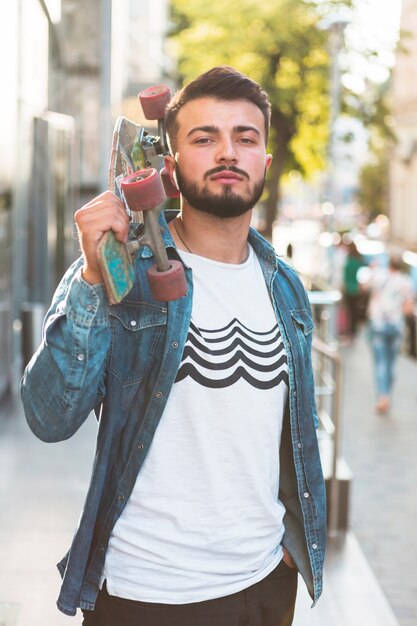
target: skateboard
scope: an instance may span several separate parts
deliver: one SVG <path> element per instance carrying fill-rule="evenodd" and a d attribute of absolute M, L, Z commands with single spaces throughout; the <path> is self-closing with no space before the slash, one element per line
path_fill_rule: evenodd
<path fill-rule="evenodd" d="M 110 304 L 117 304 L 130 292 L 134 281 L 134 258 L 140 247 L 146 245 L 152 250 L 156 263 L 146 272 L 153 298 L 159 301 L 168 301 L 175 300 L 186 294 L 187 290 L 184 268 L 180 261 L 168 259 L 159 224 L 159 215 L 166 197 L 178 197 L 180 192 L 172 185 L 165 167 L 160 171 L 151 165 L 160 157 L 169 153 L 167 145 L 164 117 L 166 106 L 170 99 L 170 89 L 164 85 L 156 85 L 141 92 L 138 97 L 146 120 L 158 121 L 158 136 L 151 135 L 141 126 L 123 116 L 116 120 L 113 136 L 108 177 L 108 188 L 122 200 L 133 224 L 134 237 L 125 244 L 117 241 L 112 231 L 107 232 L 102 238 L 98 247 L 97 255 L 107 294 Z"/>

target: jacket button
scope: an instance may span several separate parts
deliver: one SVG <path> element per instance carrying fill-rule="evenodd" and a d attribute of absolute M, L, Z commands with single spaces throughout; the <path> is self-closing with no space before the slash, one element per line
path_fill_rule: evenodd
<path fill-rule="evenodd" d="M 136 320 L 131 320 L 130 323 L 131 326 L 133 327 L 137 325 L 137 324 Z"/>
<path fill-rule="evenodd" d="M 178 348 L 178 344 L 179 345 L 177 341 L 173 341 L 175 342 L 171 342 L 173 343 L 171 344 L 173 348 L 176 348 L 174 349 Z"/>
<path fill-rule="evenodd" d="M 81 362 L 84 361 L 85 357 L 83 353 L 81 353 L 77 355 L 77 359 Z"/>
<path fill-rule="evenodd" d="M 305 497 L 303 498 L 307 498 L 305 499 L 309 498 L 309 494 L 310 495 L 308 492 L 304 492 L 303 496 Z"/>
<path fill-rule="evenodd" d="M 318 546 L 316 545 L 318 544 L 314 543 L 312 545 L 312 549 L 315 550 L 316 550 Z"/>
<path fill-rule="evenodd" d="M 137 446 L 138 450 L 142 450 L 144 447 L 143 443 L 139 443 Z"/>
<path fill-rule="evenodd" d="M 155 394 L 155 395 L 157 398 L 161 398 L 162 396 L 163 395 L 161 391 L 157 391 Z"/>
<path fill-rule="evenodd" d="M 124 495 L 123 494 L 119 494 L 118 496 L 118 500 L 121 501 L 125 500 L 124 499 Z"/>

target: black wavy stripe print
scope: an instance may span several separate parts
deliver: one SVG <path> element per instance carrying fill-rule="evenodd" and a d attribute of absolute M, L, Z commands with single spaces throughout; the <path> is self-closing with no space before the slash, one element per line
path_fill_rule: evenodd
<path fill-rule="evenodd" d="M 230 323 L 219 329 L 200 329 L 191 323 L 179 370 L 175 382 L 179 382 L 189 377 L 202 386 L 213 389 L 225 388 L 234 384 L 241 379 L 258 389 L 271 389 L 277 386 L 282 382 L 288 386 L 287 359 L 279 330 L 277 325 L 265 332 L 253 331 L 242 324 L 237 319 L 233 319 Z M 220 374 L 224 370 L 224 376 L 213 377 L 212 372 Z"/>

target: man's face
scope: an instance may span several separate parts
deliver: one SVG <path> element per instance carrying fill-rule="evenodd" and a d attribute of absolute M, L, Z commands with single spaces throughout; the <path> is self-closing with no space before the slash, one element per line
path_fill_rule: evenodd
<path fill-rule="evenodd" d="M 264 185 L 266 173 L 272 158 L 265 150 L 264 118 L 259 108 L 251 102 L 243 100 L 227 101 L 210 98 L 201 98 L 185 104 L 177 116 L 178 131 L 176 138 L 177 151 L 174 158 L 168 159 L 167 165 L 171 171 L 175 170 L 176 179 L 185 203 L 198 210 L 220 217 L 237 217 L 252 209 L 261 196 Z"/>

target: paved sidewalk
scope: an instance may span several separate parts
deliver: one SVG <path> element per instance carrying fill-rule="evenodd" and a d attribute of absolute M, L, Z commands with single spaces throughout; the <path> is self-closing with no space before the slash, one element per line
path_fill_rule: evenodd
<path fill-rule="evenodd" d="M 343 348 L 345 380 L 343 453 L 353 472 L 351 507 L 351 527 L 371 567 L 389 600 L 401 626 L 417 626 L 417 575 L 416 571 L 417 555 L 416 526 L 417 520 L 417 361 L 401 356 L 398 364 L 393 406 L 389 414 L 381 416 L 374 413 L 375 396 L 374 391 L 373 364 L 364 331 L 354 345 Z"/>
<path fill-rule="evenodd" d="M 76 526 L 87 488 L 89 467 L 93 459 L 94 419 L 90 420 L 71 440 L 53 445 L 42 443 L 34 437 L 25 423 L 20 403 L 0 411 L 0 539 L 0 626 L 54 626 L 80 624 L 81 618 L 70 619 L 59 612 L 55 605 L 61 579 L 54 565 L 66 551 Z"/>
<path fill-rule="evenodd" d="M 52 445 L 40 442 L 31 434 L 24 421 L 20 403 L 0 408 L 0 599 L 0 626 L 69 626 L 81 623 L 81 617 L 69 618 L 57 611 L 55 604 L 60 582 L 55 563 L 67 549 L 77 522 L 87 487 L 94 447 L 95 419 L 91 417 L 77 435 L 68 441 Z M 409 363 L 401 364 L 402 378 L 398 390 L 401 398 L 396 416 L 382 418 L 372 415 L 371 408 L 369 364 L 366 359 L 366 346 L 361 344 L 344 350 L 347 365 L 344 449 L 354 472 L 352 515 L 353 526 L 378 578 L 390 593 L 389 598 L 401 620 L 401 626 L 417 626 L 416 611 L 415 574 L 410 570 L 415 561 L 417 548 L 412 539 L 412 507 L 417 505 L 408 497 L 416 483 L 414 454 L 416 431 L 411 429 L 412 399 L 416 400 L 416 388 L 411 381 L 415 370 L 409 370 Z M 344 542 L 331 544 L 325 570 L 325 591 L 316 608 L 310 609 L 311 602 L 301 581 L 294 626 L 399 626 L 354 536 L 349 533 Z"/>

